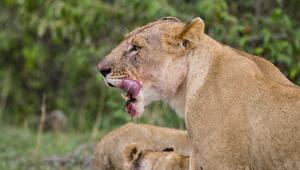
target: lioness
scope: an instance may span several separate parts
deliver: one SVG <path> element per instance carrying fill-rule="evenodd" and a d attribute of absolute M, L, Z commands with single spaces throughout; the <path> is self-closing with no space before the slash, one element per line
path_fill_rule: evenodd
<path fill-rule="evenodd" d="M 154 150 L 142 150 L 135 144 L 130 144 L 125 147 L 123 155 L 125 162 L 125 170 L 188 170 L 189 168 L 189 156 L 182 155 L 175 152 L 170 148 L 167 148 L 162 151 Z"/>
<path fill-rule="evenodd" d="M 118 87 L 128 92 L 128 100 L 126 106 L 129 115 L 134 117 L 139 116 L 143 113 L 144 106 L 156 100 L 164 100 L 180 115 L 184 116 L 192 147 L 190 168 L 198 170 L 202 168 L 207 169 L 300 169 L 300 88 L 295 85 L 285 78 L 275 66 L 262 58 L 239 51 L 218 42 L 204 33 L 205 25 L 201 18 L 196 18 L 187 24 L 182 23 L 178 19 L 168 17 L 148 24 L 135 30 L 127 35 L 124 40 L 108 55 L 98 65 L 99 70 L 105 78 L 106 83 L 111 86 Z"/>
<path fill-rule="evenodd" d="M 124 148 L 128 145 L 132 143 L 136 143 L 140 149 L 145 150 L 151 149 L 156 150 L 162 150 L 167 147 L 173 147 L 178 154 L 189 155 L 190 151 L 190 146 L 188 138 L 187 131 L 167 128 L 158 127 L 149 125 L 129 123 L 111 132 L 104 137 L 97 145 L 94 152 L 94 156 L 92 164 L 92 170 L 120 170 L 124 168 L 124 163 L 123 154 Z"/>

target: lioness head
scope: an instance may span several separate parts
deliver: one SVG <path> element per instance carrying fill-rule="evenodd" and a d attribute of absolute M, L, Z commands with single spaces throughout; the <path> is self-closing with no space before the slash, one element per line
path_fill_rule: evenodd
<path fill-rule="evenodd" d="M 125 36 L 124 40 L 105 57 L 98 65 L 98 69 L 105 78 L 106 83 L 110 86 L 120 88 L 127 92 L 126 101 L 126 108 L 130 116 L 135 117 L 140 116 L 144 110 L 144 106 L 156 100 L 160 100 L 169 101 L 175 94 L 177 90 L 185 79 L 188 71 L 187 60 L 187 56 L 197 45 L 200 38 L 204 30 L 204 23 L 199 17 L 186 24 L 173 17 L 166 17 L 138 28 Z"/>
<path fill-rule="evenodd" d="M 125 169 L 130 170 L 184 170 L 189 168 L 189 158 L 190 157 L 181 155 L 175 152 L 170 148 L 166 148 L 166 149 L 162 151 L 144 150 L 140 150 L 136 144 L 131 144 L 127 146 L 126 146 L 124 150 L 123 156 L 125 161 Z"/>

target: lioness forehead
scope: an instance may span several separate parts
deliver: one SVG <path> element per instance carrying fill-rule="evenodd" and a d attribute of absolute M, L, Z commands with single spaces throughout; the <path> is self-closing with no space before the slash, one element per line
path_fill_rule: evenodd
<path fill-rule="evenodd" d="M 135 29 L 131 32 L 125 35 L 124 39 L 127 39 L 136 35 L 148 29 L 159 27 L 161 27 L 163 25 L 167 25 L 169 26 L 174 25 L 174 26 L 179 24 L 182 25 L 183 23 L 179 20 L 177 18 L 171 17 L 164 17 L 166 18 L 162 18 L 158 20 L 147 24 L 143 26 L 139 27 Z"/>

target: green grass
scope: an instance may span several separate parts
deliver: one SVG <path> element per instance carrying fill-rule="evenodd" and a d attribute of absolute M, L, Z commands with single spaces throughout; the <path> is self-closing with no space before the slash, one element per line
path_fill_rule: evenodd
<path fill-rule="evenodd" d="M 55 133 L 49 132 L 42 135 L 40 147 L 37 152 L 35 152 L 36 148 L 37 133 L 32 131 L 27 128 L 19 128 L 3 126 L 0 126 L 1 135 L 0 138 L 0 170 L 20 170 L 29 169 L 33 170 L 54 169 L 80 169 L 81 165 L 79 159 L 87 158 L 92 156 L 92 150 L 91 148 L 81 152 L 76 155 L 76 158 L 64 166 L 51 166 L 45 163 L 45 159 L 46 159 L 52 156 L 59 157 L 65 157 L 73 153 L 77 149 L 84 144 L 95 144 L 100 138 L 92 139 L 90 133 L 79 133 L 75 132 L 61 133 Z"/>

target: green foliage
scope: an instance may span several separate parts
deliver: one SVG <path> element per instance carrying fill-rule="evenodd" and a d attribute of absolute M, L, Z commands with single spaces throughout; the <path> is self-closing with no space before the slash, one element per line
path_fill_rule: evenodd
<path fill-rule="evenodd" d="M 115 46 L 119 43 L 124 35 L 134 28 L 164 16 L 176 16 L 184 21 L 188 21 L 197 16 L 202 17 L 206 23 L 206 32 L 216 39 L 225 43 L 253 54 L 259 55 L 267 58 L 280 68 L 282 72 L 294 82 L 300 84 L 300 16 L 298 10 L 300 6 L 300 2 L 296 0 L 287 1 L 257 0 L 253 1 L 205 0 L 179 0 L 175 1 L 167 0 L 96 0 L 86 0 L 82 1 L 74 0 L 1 0 L 0 6 L 0 119 L 15 124 L 19 124 L 39 115 L 42 96 L 47 96 L 47 110 L 61 109 L 68 115 L 73 126 L 80 130 L 87 130 L 92 128 L 97 119 L 100 123 L 96 126 L 101 129 L 111 129 L 130 120 L 123 109 L 123 102 L 116 89 L 110 89 L 105 87 L 102 79 L 96 69 L 97 62 Z M 139 121 L 165 126 L 178 127 L 184 128 L 184 123 L 179 119 L 174 119 L 172 111 L 162 103 L 156 103 L 147 110 L 148 114 Z"/>

